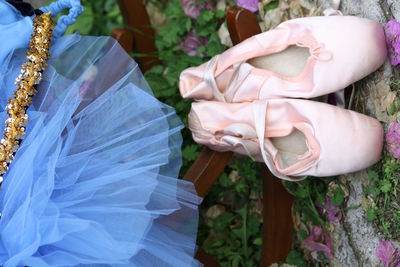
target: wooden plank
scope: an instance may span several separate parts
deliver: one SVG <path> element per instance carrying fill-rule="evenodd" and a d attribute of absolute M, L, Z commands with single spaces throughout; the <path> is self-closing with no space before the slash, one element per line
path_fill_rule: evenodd
<path fill-rule="evenodd" d="M 115 28 L 117 29 L 114 29 L 111 35 L 114 39 L 116 39 L 123 48 L 128 53 L 132 52 L 132 49 L 134 45 L 134 41 L 133 34 L 128 30 L 119 28 Z"/>
<path fill-rule="evenodd" d="M 293 225 L 291 214 L 291 210 L 293 203 L 293 198 L 284 188 L 280 179 L 273 176 L 263 163 L 261 176 L 263 180 L 263 242 L 262 257 L 260 266 L 266 267 L 273 263 L 278 262 L 285 259 L 292 247 Z M 228 28 L 233 44 L 237 44 L 254 35 L 261 33 L 261 29 L 254 14 L 247 10 L 235 6 L 229 9 L 226 17 Z"/>
<path fill-rule="evenodd" d="M 285 260 L 292 247 L 293 235 L 294 228 L 291 211 L 293 204 L 293 197 L 286 190 L 283 185 L 281 180 L 273 176 L 269 170 L 264 166 L 263 166 L 261 175 L 263 180 L 263 231 L 262 258 L 260 267 L 268 267 L 273 263 Z"/>
<path fill-rule="evenodd" d="M 206 147 L 203 147 L 202 151 L 194 163 L 185 175 L 183 179 L 191 181 L 194 183 L 197 192 L 199 196 L 204 197 L 209 191 L 213 183 L 219 178 L 230 159 L 232 155 L 232 152 L 225 152 L 223 153 L 214 151 Z"/>
<path fill-rule="evenodd" d="M 117 0 L 119 6 L 121 11 L 126 29 L 132 32 L 134 40 L 135 47 L 132 47 L 132 50 L 137 53 L 144 55 L 136 58 L 135 59 L 138 63 L 143 73 L 145 72 L 155 65 L 161 63 L 157 56 L 157 49 L 155 45 L 155 34 L 153 29 L 151 26 L 150 20 L 142 0 Z"/>

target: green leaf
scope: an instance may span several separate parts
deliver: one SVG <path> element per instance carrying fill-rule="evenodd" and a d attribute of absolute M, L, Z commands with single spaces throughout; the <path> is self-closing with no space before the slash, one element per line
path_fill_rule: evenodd
<path fill-rule="evenodd" d="M 75 23 L 68 27 L 66 34 L 71 34 L 77 31 L 82 35 L 87 35 L 92 32 L 91 31 L 94 23 L 94 17 L 93 10 L 91 6 L 92 5 L 85 5 L 85 7 L 84 11 L 77 19 Z"/>
<path fill-rule="evenodd" d="M 309 235 L 309 234 L 306 230 L 302 229 L 301 229 L 299 233 L 300 239 L 300 241 L 302 241 L 308 237 Z"/>
<path fill-rule="evenodd" d="M 248 235 L 251 236 L 260 232 L 261 231 L 260 227 L 260 223 L 256 217 L 250 215 L 247 219 L 247 225 Z"/>
<path fill-rule="evenodd" d="M 324 224 L 324 222 L 320 217 L 316 210 L 312 208 L 308 205 L 305 205 L 301 207 L 302 213 L 301 217 L 301 221 L 304 223 L 308 223 L 310 222 L 314 225 L 319 225 L 323 226 Z"/>
<path fill-rule="evenodd" d="M 367 220 L 371 222 L 377 219 L 377 217 L 376 210 L 373 208 L 371 208 L 366 211 Z"/>
<path fill-rule="evenodd" d="M 233 185 L 232 181 L 231 180 L 228 175 L 224 172 L 220 177 L 219 180 L 218 180 L 222 187 L 229 187 Z"/>
<path fill-rule="evenodd" d="M 321 206 L 326 208 L 326 200 L 324 195 L 320 194 L 318 194 L 316 199 L 316 203 L 317 203 Z"/>
<path fill-rule="evenodd" d="M 206 47 L 204 46 L 199 46 L 199 48 L 197 50 L 197 54 L 201 54 L 205 52 L 206 51 Z"/>
<path fill-rule="evenodd" d="M 333 191 L 333 195 L 330 198 L 331 203 L 335 206 L 341 206 L 343 204 L 344 200 L 344 194 L 343 190 L 339 187 Z"/>
<path fill-rule="evenodd" d="M 264 7 L 264 11 L 266 12 L 270 10 L 275 9 L 279 7 L 279 1 L 277 0 L 273 0 L 275 1 L 272 1 L 266 5 Z"/>
<path fill-rule="evenodd" d="M 380 185 L 380 189 L 383 193 L 387 194 L 391 190 L 392 186 L 391 182 L 387 180 L 382 180 Z"/>
<path fill-rule="evenodd" d="M 214 239 L 211 244 L 211 247 L 214 248 L 219 247 L 223 245 L 224 245 L 224 241 L 223 240 L 218 238 L 219 239 Z"/>
<path fill-rule="evenodd" d="M 186 31 L 189 31 L 192 27 L 192 21 L 189 17 L 186 21 L 185 26 Z"/>
<path fill-rule="evenodd" d="M 225 12 L 222 10 L 217 10 L 215 13 L 215 17 L 219 19 L 221 19 L 225 17 Z"/>
<path fill-rule="evenodd" d="M 389 108 L 388 113 L 389 116 L 394 115 L 395 111 L 397 111 L 395 109 L 395 105 L 396 104 L 392 103 Z"/>
<path fill-rule="evenodd" d="M 242 239 L 243 235 L 243 231 L 242 228 L 235 228 L 237 229 L 232 229 L 232 232 L 237 238 Z"/>
<path fill-rule="evenodd" d="M 220 232 L 227 229 L 227 228 L 231 223 L 233 220 L 235 216 L 232 213 L 226 212 L 215 219 L 213 223 L 213 228 L 215 231 Z"/>
<path fill-rule="evenodd" d="M 368 189 L 369 194 L 371 194 L 374 198 L 378 197 L 380 193 L 381 193 L 380 188 L 374 185 L 370 185 Z"/>
<path fill-rule="evenodd" d="M 188 160 L 195 160 L 197 157 L 199 153 L 197 149 L 198 149 L 198 146 L 194 144 L 195 145 L 190 145 L 185 147 L 182 152 L 183 159 L 184 158 Z"/>
<path fill-rule="evenodd" d="M 254 239 L 253 244 L 257 246 L 261 246 L 262 244 L 262 237 L 258 237 Z"/>
<path fill-rule="evenodd" d="M 201 25 L 207 24 L 209 22 L 213 19 L 214 15 L 214 13 L 212 11 L 208 10 L 202 10 L 202 11 L 198 18 L 197 17 L 197 22 Z"/>
<path fill-rule="evenodd" d="M 105 0 L 104 3 L 104 11 L 108 12 L 112 10 L 115 5 L 115 1 L 113 0 Z"/>
<path fill-rule="evenodd" d="M 235 191 L 240 194 L 243 193 L 247 192 L 246 191 L 247 186 L 245 181 L 246 180 L 242 179 L 236 184 L 235 189 Z"/>
<path fill-rule="evenodd" d="M 157 65 L 153 67 L 145 73 L 145 75 L 154 74 L 159 75 L 163 73 L 164 71 L 164 67 L 161 65 Z"/>
<path fill-rule="evenodd" d="M 294 193 L 295 197 L 297 197 L 303 199 L 309 197 L 310 193 L 309 187 L 305 187 L 300 185 Z"/>
<path fill-rule="evenodd" d="M 379 174 L 375 171 L 371 171 L 371 169 L 368 173 L 368 178 L 373 181 L 378 181 L 379 179 Z"/>
<path fill-rule="evenodd" d="M 232 259 L 232 267 L 239 267 L 240 265 L 241 260 L 242 262 L 240 255 L 234 255 Z"/>
<path fill-rule="evenodd" d="M 170 0 L 165 11 L 166 16 L 171 19 L 180 17 L 184 17 L 186 16 L 183 11 L 182 7 L 179 0 L 172 0 L 171 2 Z"/>
<path fill-rule="evenodd" d="M 305 259 L 304 261 L 302 253 L 299 252 L 295 250 L 291 250 L 293 251 L 290 251 L 285 261 L 286 261 L 287 264 L 289 264 L 297 266 L 301 266 L 305 265 Z"/>

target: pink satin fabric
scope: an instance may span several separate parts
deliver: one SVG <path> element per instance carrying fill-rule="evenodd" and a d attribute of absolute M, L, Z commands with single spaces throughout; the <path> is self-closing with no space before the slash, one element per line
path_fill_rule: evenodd
<path fill-rule="evenodd" d="M 212 101 L 193 103 L 189 118 L 189 127 L 196 142 L 206 145 L 217 151 L 231 151 L 248 156 L 257 161 L 264 161 L 275 176 L 288 180 L 299 180 L 307 176 L 330 176 L 353 172 L 367 168 L 378 161 L 381 154 L 383 142 L 383 130 L 381 124 L 375 119 L 358 113 L 322 103 L 296 99 L 272 99 L 255 101 L 251 103 L 224 103 Z M 298 162 L 288 168 L 282 169 L 279 165 L 279 156 L 276 149 L 271 142 L 269 138 L 287 136 L 295 129 L 300 131 L 306 136 L 308 151 L 298 158 Z"/>
<path fill-rule="evenodd" d="M 386 56 L 385 36 L 381 25 L 374 21 L 352 16 L 331 16 L 327 17 L 310 17 L 291 20 L 282 23 L 275 29 L 252 37 L 222 53 L 216 60 L 213 73 L 216 86 L 223 98 L 217 97 L 209 81 L 204 79 L 210 63 L 186 69 L 180 76 L 180 93 L 185 98 L 193 98 L 199 100 L 215 100 L 223 102 L 240 102 L 283 97 L 310 98 L 331 93 L 342 89 L 366 76 L 376 70 L 384 63 Z M 256 68 L 246 62 L 250 59 L 279 52 L 292 45 L 305 46 L 309 47 L 310 56 L 302 73 L 296 77 L 286 77 L 267 70 Z"/>

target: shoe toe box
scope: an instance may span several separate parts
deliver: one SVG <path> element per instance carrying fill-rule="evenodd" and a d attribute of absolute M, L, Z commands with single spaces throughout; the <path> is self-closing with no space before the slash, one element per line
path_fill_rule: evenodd
<path fill-rule="evenodd" d="M 328 51 L 332 54 L 331 60 L 317 62 L 314 69 L 314 83 L 317 90 L 323 90 L 334 91 L 342 89 L 376 71 L 386 60 L 387 54 L 384 30 L 381 24 L 372 20 L 351 16 L 335 16 L 333 17 L 325 17 L 316 19 L 316 21 L 307 25 L 312 31 L 314 36 L 319 43 L 323 45 L 323 50 Z"/>
<path fill-rule="evenodd" d="M 319 125 L 325 129 L 316 129 L 321 147 L 320 159 L 316 167 L 316 172 L 317 176 L 330 176 L 355 172 L 368 168 L 377 162 L 381 156 L 383 144 L 383 129 L 381 124 L 376 119 L 351 111 L 338 109 L 336 112 L 331 114 L 330 118 L 326 117 L 324 122 Z"/>

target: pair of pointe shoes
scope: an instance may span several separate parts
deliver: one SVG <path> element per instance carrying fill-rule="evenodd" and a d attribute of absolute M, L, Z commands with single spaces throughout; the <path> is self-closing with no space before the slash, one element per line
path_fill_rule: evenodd
<path fill-rule="evenodd" d="M 286 21 L 273 30 L 254 36 L 231 48 L 202 65 L 186 69 L 180 75 L 180 93 L 185 98 L 192 98 L 200 102 L 193 103 L 189 118 L 189 125 L 195 141 L 208 146 L 215 151 L 231 151 L 249 156 L 256 161 L 263 161 L 275 176 L 288 180 L 298 180 L 308 176 L 330 176 L 352 172 L 367 168 L 379 160 L 382 151 L 383 131 L 381 124 L 376 119 L 331 105 L 297 98 L 311 98 L 331 93 L 340 90 L 372 73 L 384 63 L 387 54 L 383 29 L 380 24 L 370 20 L 349 16 L 332 16 L 330 17 L 311 17 Z"/>

